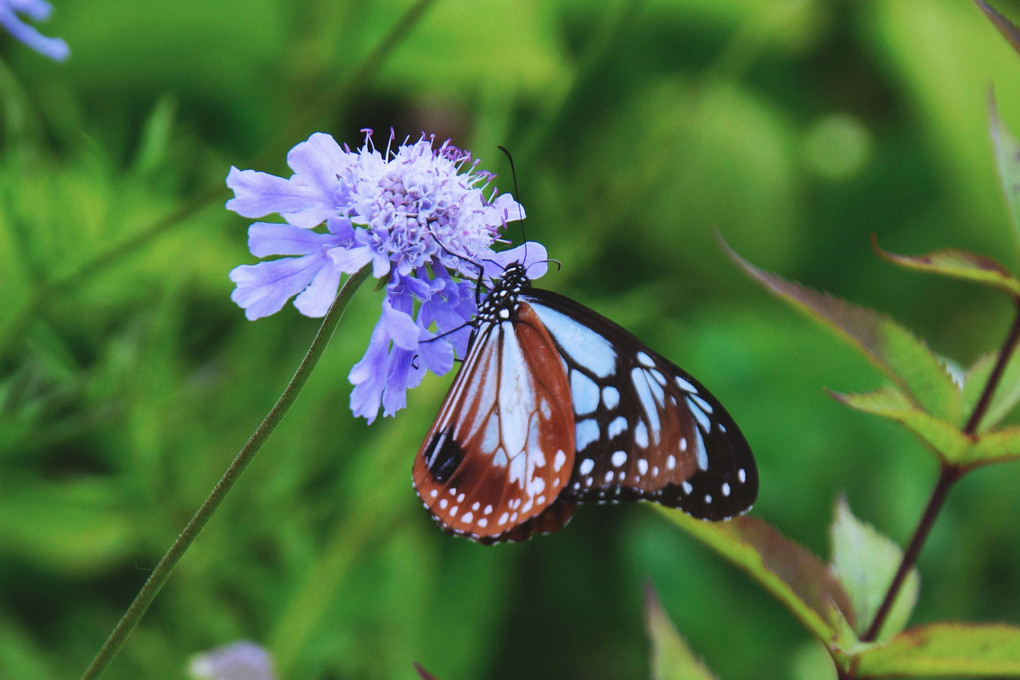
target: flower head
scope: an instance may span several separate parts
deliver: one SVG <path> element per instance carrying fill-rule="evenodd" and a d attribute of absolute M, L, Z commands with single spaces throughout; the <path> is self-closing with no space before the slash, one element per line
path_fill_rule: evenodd
<path fill-rule="evenodd" d="M 274 260 L 236 267 L 229 275 L 236 285 L 231 297 L 252 320 L 278 312 L 292 296 L 296 308 L 306 316 L 323 317 L 336 295 L 341 278 L 371 264 L 373 276 L 386 282 L 382 311 L 363 359 L 352 368 L 349 377 L 355 387 L 350 398 L 353 412 L 373 421 L 381 405 L 386 416 L 404 407 L 406 389 L 420 383 L 426 371 L 442 374 L 449 370 L 456 355 L 464 356 L 470 334 L 469 321 L 477 310 L 475 289 L 480 267 L 493 277 L 493 264 L 502 261 L 492 249 L 508 221 L 524 218 L 523 208 L 509 195 L 488 191 L 493 175 L 480 170 L 469 154 L 446 142 L 437 147 L 432 136 L 392 148 L 393 137 L 384 153 L 375 148 L 368 130 L 364 145 L 355 152 L 341 146 L 328 134 L 316 133 L 290 151 L 287 162 L 294 174 L 287 178 L 231 167 L 226 183 L 235 194 L 226 207 L 250 219 L 277 212 L 287 223 L 255 222 L 249 229 L 249 248 L 255 257 L 284 256 Z M 536 243 L 531 252 L 545 254 Z"/>
<path fill-rule="evenodd" d="M 190 663 L 189 671 L 191 676 L 197 680 L 276 680 L 277 675 L 269 654 L 262 648 L 252 642 L 240 641 L 211 650 L 195 656 Z"/>
<path fill-rule="evenodd" d="M 38 21 L 45 20 L 52 11 L 52 6 L 45 0 L 0 0 L 0 23 L 12 36 L 26 45 L 46 56 L 58 61 L 63 61 L 68 57 L 70 52 L 67 44 L 63 39 L 46 37 L 19 18 L 18 13 L 24 13 L 30 18 Z"/>

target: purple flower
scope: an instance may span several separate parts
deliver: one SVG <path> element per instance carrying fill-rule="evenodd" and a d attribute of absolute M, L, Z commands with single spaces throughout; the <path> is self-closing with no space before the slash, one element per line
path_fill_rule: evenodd
<path fill-rule="evenodd" d="M 249 229 L 249 248 L 256 257 L 284 256 L 277 259 L 235 268 L 229 275 L 236 287 L 231 296 L 251 321 L 277 312 L 293 297 L 295 307 L 305 316 L 323 317 L 336 295 L 341 278 L 371 264 L 373 276 L 386 281 L 382 311 L 364 356 L 350 371 L 352 412 L 373 422 L 381 406 L 387 416 L 406 406 L 406 390 L 419 384 L 428 370 L 441 375 L 450 369 L 456 356 L 464 356 L 470 334 L 470 320 L 476 312 L 476 289 L 481 267 L 487 277 L 499 276 L 510 255 L 492 250 L 507 222 L 523 218 L 523 208 L 509 195 L 489 191 L 493 175 L 480 170 L 469 154 L 446 142 L 436 147 L 432 136 L 394 148 L 393 134 L 384 153 L 376 149 L 367 130 L 364 146 L 355 151 L 340 146 L 331 136 L 318 132 L 293 148 L 287 159 L 293 174 L 287 178 L 231 167 L 226 183 L 235 195 L 225 206 L 248 219 L 278 213 L 287 223 L 255 222 Z M 527 253 L 530 262 L 545 257 L 544 247 L 532 243 Z"/>
<path fill-rule="evenodd" d="M 240 641 L 208 651 L 193 658 L 189 669 L 191 676 L 199 680 L 276 680 L 277 676 L 268 652 L 252 642 Z"/>
<path fill-rule="evenodd" d="M 45 0 L 0 0 L 0 24 L 15 38 L 36 51 L 57 61 L 64 61 L 70 54 L 69 48 L 64 40 L 57 38 L 51 38 L 44 36 L 33 27 L 23 22 L 17 13 L 24 13 L 30 18 L 38 21 L 45 20 L 52 11 L 52 6 Z"/>

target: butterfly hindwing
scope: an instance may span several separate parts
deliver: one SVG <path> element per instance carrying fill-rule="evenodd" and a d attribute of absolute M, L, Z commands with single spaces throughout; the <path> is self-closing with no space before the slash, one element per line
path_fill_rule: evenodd
<path fill-rule="evenodd" d="M 512 318 L 485 320 L 478 326 L 466 359 L 413 466 L 415 488 L 426 507 L 445 530 L 484 542 L 525 539 L 530 533 L 558 530 L 569 518 L 573 508 L 546 511 L 567 484 L 573 469 L 575 444 L 570 392 L 558 351 L 547 330 L 527 303 L 517 303 Z"/>
<path fill-rule="evenodd" d="M 691 376 L 651 350 L 618 325 L 567 298 L 548 291 L 529 289 L 522 296 L 533 308 L 558 346 L 571 391 L 575 422 L 576 455 L 573 474 L 561 497 L 578 502 L 604 502 L 647 499 L 678 508 L 701 519 L 717 520 L 735 516 L 747 510 L 755 500 L 758 487 L 757 469 L 749 447 L 733 420 L 715 398 Z"/>

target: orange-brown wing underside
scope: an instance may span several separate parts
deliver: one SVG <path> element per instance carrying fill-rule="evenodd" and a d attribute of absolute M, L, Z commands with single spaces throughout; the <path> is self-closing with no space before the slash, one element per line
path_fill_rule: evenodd
<path fill-rule="evenodd" d="M 438 523 L 446 530 L 485 542 L 523 539 L 534 532 L 554 531 L 564 525 L 572 513 L 572 504 L 552 506 L 572 475 L 575 452 L 575 429 L 570 387 L 562 360 L 546 328 L 526 302 L 518 306 L 516 323 L 506 320 L 480 327 L 473 344 L 413 465 L 415 490 Z"/>

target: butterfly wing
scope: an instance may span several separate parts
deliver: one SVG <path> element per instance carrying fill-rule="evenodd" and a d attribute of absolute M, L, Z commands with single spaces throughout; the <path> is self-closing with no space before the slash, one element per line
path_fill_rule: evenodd
<path fill-rule="evenodd" d="M 570 385 L 574 415 L 576 452 L 573 473 L 560 498 L 570 502 L 609 502 L 617 500 L 652 500 L 703 519 L 716 520 L 732 517 L 748 510 L 758 495 L 758 474 L 750 448 L 736 424 L 717 400 L 694 378 L 645 346 L 626 330 L 591 310 L 548 290 L 530 289 L 522 296 L 532 307 L 558 347 Z"/>
<path fill-rule="evenodd" d="M 447 531 L 481 541 L 522 540 L 532 533 L 554 531 L 568 522 L 573 507 L 559 507 L 546 512 L 568 483 L 574 467 L 575 435 L 569 385 L 556 345 L 529 304 L 518 303 L 515 322 L 508 319 L 483 323 L 477 330 L 470 350 L 413 465 L 413 479 L 418 495 L 438 523 Z"/>

